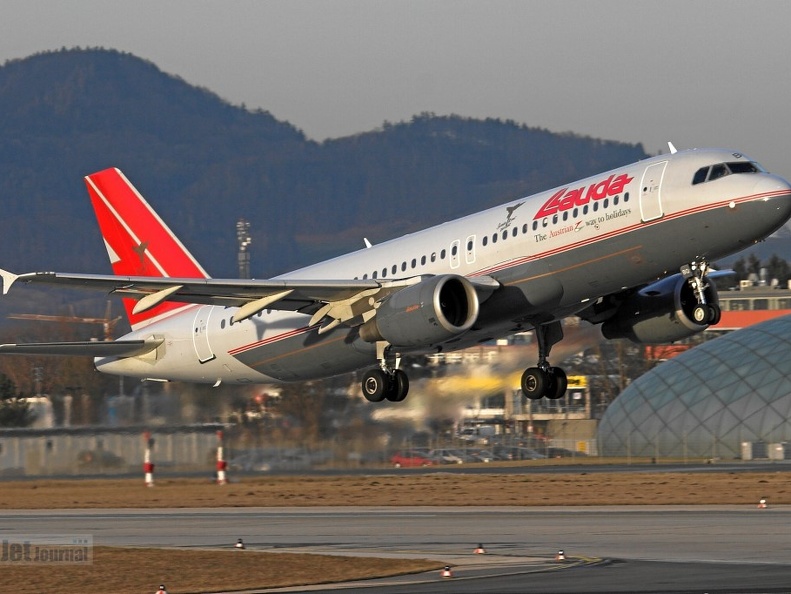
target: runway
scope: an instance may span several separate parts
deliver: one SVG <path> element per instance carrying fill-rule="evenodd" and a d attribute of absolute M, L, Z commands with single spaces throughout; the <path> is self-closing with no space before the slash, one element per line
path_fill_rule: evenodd
<path fill-rule="evenodd" d="M 442 579 L 438 573 L 375 582 L 378 592 L 791 592 L 791 506 L 762 509 L 740 506 L 696 507 L 633 506 L 627 507 L 477 507 L 455 508 L 396 507 L 390 508 L 250 508 L 155 510 L 4 511 L 0 516 L 0 534 L 91 533 L 95 545 L 230 548 L 241 537 L 249 549 L 323 554 L 413 557 L 433 559 L 452 566 L 454 578 Z M 555 554 L 562 549 L 567 557 L 566 563 L 555 563 Z M 485 556 L 472 553 L 480 543 L 486 550 Z M 356 585 L 348 584 L 334 591 L 355 591 Z"/>

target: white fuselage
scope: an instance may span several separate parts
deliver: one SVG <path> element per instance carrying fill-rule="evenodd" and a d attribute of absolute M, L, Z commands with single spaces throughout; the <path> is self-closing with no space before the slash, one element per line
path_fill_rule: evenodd
<path fill-rule="evenodd" d="M 363 279 L 392 280 L 424 275 L 455 274 L 467 277 L 491 277 L 507 290 L 481 306 L 481 323 L 457 339 L 441 345 L 428 345 L 415 351 L 456 350 L 579 312 L 600 297 L 658 279 L 696 258 L 717 259 L 740 250 L 772 233 L 791 216 L 791 197 L 788 181 L 764 172 L 733 175 L 693 185 L 693 175 L 702 167 L 722 162 L 747 161 L 742 155 L 722 150 L 700 150 L 660 156 L 518 200 L 283 275 L 280 279 Z M 376 346 L 360 339 L 356 328 L 340 327 L 320 336 L 306 314 L 266 310 L 242 322 L 230 324 L 235 308 L 190 304 L 177 313 L 133 332 L 124 338 L 162 337 L 165 341 L 156 351 L 140 357 L 95 360 L 100 371 L 151 379 L 244 383 L 303 380 L 331 376 L 376 364 Z"/>

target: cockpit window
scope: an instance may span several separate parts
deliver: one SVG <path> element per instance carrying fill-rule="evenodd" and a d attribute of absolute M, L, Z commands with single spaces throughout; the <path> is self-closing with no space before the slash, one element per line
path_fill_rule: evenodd
<path fill-rule="evenodd" d="M 708 167 L 703 167 L 696 172 L 693 178 L 692 184 L 694 185 L 705 182 L 710 168 Z"/>
<path fill-rule="evenodd" d="M 692 184 L 694 185 L 714 180 L 732 174 L 757 173 L 766 171 L 760 165 L 754 162 L 738 161 L 737 162 L 721 163 L 699 169 L 693 176 Z"/>
<path fill-rule="evenodd" d="M 708 181 L 712 181 L 725 176 L 730 173 L 728 168 L 726 164 L 718 164 L 713 166 L 712 166 L 708 177 Z"/>

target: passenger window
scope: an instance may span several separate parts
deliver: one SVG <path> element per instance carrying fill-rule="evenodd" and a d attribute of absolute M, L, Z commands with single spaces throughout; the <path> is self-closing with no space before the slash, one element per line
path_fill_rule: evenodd
<path fill-rule="evenodd" d="M 528 230 L 528 226 L 526 222 L 522 227 L 522 232 L 523 234 L 527 234 Z"/>
<path fill-rule="evenodd" d="M 393 265 L 391 269 L 391 272 L 394 276 L 397 272 L 397 265 Z"/>
<path fill-rule="evenodd" d="M 485 246 L 488 244 L 488 236 L 483 236 L 482 241 L 482 245 Z"/>
<path fill-rule="evenodd" d="M 412 259 L 411 263 L 411 267 L 412 269 L 416 268 L 417 263 L 416 259 Z"/>
<path fill-rule="evenodd" d="M 512 236 L 515 237 L 517 236 L 518 232 L 518 227 L 514 227 L 512 231 Z"/>
<path fill-rule="evenodd" d="M 426 257 L 425 255 L 421 257 L 421 265 L 425 265 L 426 263 Z"/>
<path fill-rule="evenodd" d="M 372 274 L 372 279 L 376 279 L 378 276 L 377 270 L 376 272 L 375 270 Z"/>
<path fill-rule="evenodd" d="M 431 262 L 435 262 L 436 260 L 436 252 L 433 252 L 431 255 L 430 260 L 431 258 Z"/>
<path fill-rule="evenodd" d="M 387 275 L 387 268 L 383 268 L 382 271 L 382 278 L 385 278 Z"/>
<path fill-rule="evenodd" d="M 507 239 L 508 235 L 507 229 L 502 232 L 502 239 L 505 240 Z"/>
<path fill-rule="evenodd" d="M 402 262 L 401 268 L 402 272 L 407 270 L 407 264 L 404 260 L 404 262 Z"/>
<path fill-rule="evenodd" d="M 498 235 L 497 234 L 493 234 L 492 237 L 492 243 L 497 243 L 498 237 Z"/>
<path fill-rule="evenodd" d="M 440 259 L 443 260 L 445 259 L 446 255 L 446 250 L 444 249 L 442 249 L 440 253 Z"/>

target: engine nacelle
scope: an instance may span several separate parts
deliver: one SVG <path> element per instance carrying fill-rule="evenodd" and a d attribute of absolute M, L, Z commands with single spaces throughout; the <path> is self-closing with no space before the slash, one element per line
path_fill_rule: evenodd
<path fill-rule="evenodd" d="M 695 321 L 693 313 L 698 304 L 691 286 L 681 274 L 676 274 L 648 286 L 626 299 L 618 308 L 615 315 L 605 321 L 602 325 L 602 333 L 608 339 L 627 338 L 635 342 L 645 344 L 660 344 L 672 342 L 691 336 L 706 329 L 709 323 Z M 707 304 L 718 305 L 717 289 L 711 281 L 704 279 L 707 286 L 704 292 Z"/>
<path fill-rule="evenodd" d="M 394 346 L 407 347 L 429 346 L 449 340 L 467 331 L 475 322 L 479 313 L 479 302 L 477 294 L 471 283 L 463 277 L 456 275 L 439 275 L 401 290 L 393 294 L 381 303 L 374 318 L 365 323 L 360 329 L 360 337 L 367 342 L 385 341 Z"/>

